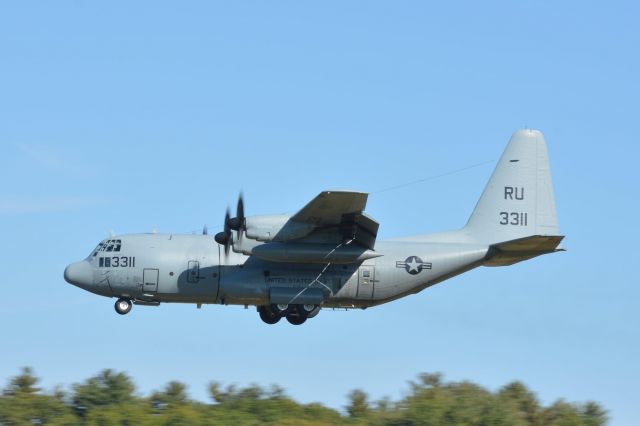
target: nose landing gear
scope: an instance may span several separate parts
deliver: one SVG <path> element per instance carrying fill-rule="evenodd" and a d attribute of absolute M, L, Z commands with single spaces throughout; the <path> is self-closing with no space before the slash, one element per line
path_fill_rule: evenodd
<path fill-rule="evenodd" d="M 119 298 L 116 302 L 114 307 L 115 307 L 116 312 L 121 315 L 124 315 L 130 312 L 132 308 L 132 303 L 130 299 L 124 298 Z"/>

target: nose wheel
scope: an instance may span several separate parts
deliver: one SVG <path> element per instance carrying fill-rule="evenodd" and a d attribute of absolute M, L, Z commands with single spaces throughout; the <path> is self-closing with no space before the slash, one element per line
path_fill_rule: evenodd
<path fill-rule="evenodd" d="M 115 309 L 118 314 L 123 315 L 124 315 L 130 312 L 132 308 L 132 303 L 130 299 L 124 298 L 120 298 L 116 301 L 115 305 Z"/>

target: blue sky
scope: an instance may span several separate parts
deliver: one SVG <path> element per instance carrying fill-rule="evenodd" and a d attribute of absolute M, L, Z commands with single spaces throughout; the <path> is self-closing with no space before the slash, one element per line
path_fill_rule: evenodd
<path fill-rule="evenodd" d="M 0 380 L 6 380 L 26 364 L 34 367 L 46 386 L 76 383 L 109 366 L 130 373 L 144 394 L 174 378 L 187 382 L 192 396 L 204 400 L 207 382 L 279 384 L 300 401 L 321 401 L 340 409 L 350 389 L 363 387 L 373 398 L 401 396 L 417 373 L 440 371 L 450 380 L 470 379 L 494 390 L 515 378 L 526 382 L 546 404 L 562 396 L 573 401 L 597 400 L 611 410 L 612 425 L 637 425 L 640 342 L 637 280 L 639 195 L 637 127 L 640 86 L 638 7 L 634 2 L 611 2 L 599 7 L 578 2 L 460 2 L 432 5 L 421 2 L 253 2 L 13 2 L 0 5 L 0 214 L 2 277 Z M 541 129 L 547 138 L 561 228 L 568 251 L 505 268 L 481 268 L 396 302 L 365 311 L 325 312 L 302 327 L 264 325 L 253 311 L 238 307 L 167 305 L 157 308 L 136 307 L 126 318 L 114 314 L 112 300 L 89 294 L 62 281 L 64 265 L 82 258 L 109 232 L 199 232 L 206 222 L 212 232 L 220 227 L 227 204 L 234 205 L 239 190 L 245 192 L 248 214 L 294 212 L 323 189 L 340 188 L 373 191 L 489 161 L 494 161 L 459 173 L 371 196 L 367 211 L 381 223 L 379 238 L 455 229 L 465 223 L 512 131 L 525 126 Z"/>

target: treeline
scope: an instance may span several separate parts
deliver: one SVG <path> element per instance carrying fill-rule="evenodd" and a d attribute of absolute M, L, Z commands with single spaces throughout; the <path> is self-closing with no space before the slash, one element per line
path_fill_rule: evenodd
<path fill-rule="evenodd" d="M 24 368 L 20 374 L 10 379 L 0 398 L 0 425 L 90 425 L 103 426 L 128 425 L 132 426 L 157 425 L 309 425 L 404 425 L 553 426 L 595 426 L 607 424 L 606 411 L 594 401 L 578 404 L 559 400 L 545 408 L 525 385 L 519 382 L 507 384 L 496 392 L 491 392 L 471 382 L 443 382 L 441 374 L 422 374 L 410 386 L 407 396 L 397 401 L 387 399 L 372 401 L 362 390 L 354 390 L 348 396 L 346 411 L 342 413 L 318 403 L 302 404 L 287 396 L 282 388 L 274 385 L 267 389 L 254 385 L 246 387 L 223 386 L 216 382 L 209 383 L 208 389 L 212 402 L 206 403 L 190 400 L 185 384 L 175 381 L 169 382 L 164 388 L 145 397 L 137 395 L 132 379 L 124 373 L 105 370 L 81 383 L 73 385 L 70 391 L 58 388 L 45 392 L 37 386 L 39 380 L 30 368 Z"/>

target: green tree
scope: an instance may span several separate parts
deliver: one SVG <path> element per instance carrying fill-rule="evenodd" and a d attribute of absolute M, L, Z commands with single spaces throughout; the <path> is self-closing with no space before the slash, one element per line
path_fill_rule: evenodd
<path fill-rule="evenodd" d="M 576 405 L 568 403 L 562 400 L 558 400 L 549 407 L 544 410 L 543 415 L 543 422 L 545 426 L 584 426 L 583 420 Z"/>
<path fill-rule="evenodd" d="M 542 426 L 542 413 L 540 405 L 535 395 L 530 391 L 526 387 L 522 382 L 514 381 L 501 388 L 498 393 L 498 397 L 504 404 L 509 405 L 517 412 L 519 417 L 523 420 L 530 426 Z"/>
<path fill-rule="evenodd" d="M 225 402 L 228 398 L 230 392 L 229 391 L 230 388 L 228 387 L 226 392 L 223 390 L 221 384 L 218 382 L 211 382 L 208 387 L 209 394 L 213 401 L 217 403 L 221 403 Z"/>
<path fill-rule="evenodd" d="M 202 411 L 202 407 L 197 403 L 189 400 L 185 384 L 177 381 L 170 381 L 162 391 L 154 392 L 149 399 L 151 403 L 153 411 L 154 425 L 187 426 L 203 424 L 201 417 Z"/>
<path fill-rule="evenodd" d="M 150 398 L 151 402 L 155 405 L 159 405 L 163 404 L 168 405 L 187 404 L 188 400 L 188 396 L 186 390 L 186 385 L 177 381 L 170 381 L 162 391 L 156 392 L 153 393 Z"/>
<path fill-rule="evenodd" d="M 584 406 L 581 411 L 582 416 L 584 420 L 585 426 L 602 426 L 606 424 L 608 419 L 607 411 L 603 409 L 600 405 L 592 401 L 588 401 Z"/>
<path fill-rule="evenodd" d="M 347 417 L 319 403 L 301 404 L 288 397 L 283 389 L 275 385 L 265 389 L 257 385 L 240 387 L 212 382 L 208 389 L 214 403 L 206 404 L 188 399 L 186 384 L 173 380 L 147 398 L 136 397 L 134 384 L 126 374 L 105 370 L 81 383 L 74 386 L 72 395 L 68 395 L 60 388 L 56 388 L 50 393 L 43 393 L 37 385 L 38 379 L 30 368 L 23 368 L 19 375 L 10 379 L 0 396 L 0 423 L 15 426 L 42 424 L 57 426 L 162 426 L 257 425 L 302 426 L 336 425 L 411 426 L 425 425 L 434 426 L 604 426 L 607 421 L 607 411 L 595 402 L 580 404 L 570 403 L 560 400 L 547 407 L 542 406 L 531 391 L 519 382 L 509 383 L 494 393 L 470 382 L 445 382 L 441 374 L 426 373 L 419 376 L 415 382 L 410 382 L 409 393 L 398 402 L 386 398 L 372 404 L 363 390 L 355 390 L 348 394 Z"/>
<path fill-rule="evenodd" d="M 411 387 L 415 390 L 417 389 L 432 388 L 439 388 L 442 384 L 442 373 L 423 373 L 418 376 L 419 382 L 410 382 Z"/>
<path fill-rule="evenodd" d="M 41 389 L 35 386 L 40 381 L 33 373 L 31 368 L 25 367 L 19 375 L 11 378 L 0 399 L 0 424 L 15 425 L 30 425 L 37 424 L 60 425 L 70 425 L 75 423 L 75 417 L 64 401 L 53 396 L 40 394 Z"/>
<path fill-rule="evenodd" d="M 158 417 L 154 417 L 149 407 L 140 401 L 133 401 L 129 402 L 108 405 L 94 406 L 85 413 L 82 425 L 91 426 L 149 426 L 161 424 Z"/>
<path fill-rule="evenodd" d="M 135 388 L 130 378 L 125 374 L 121 372 L 117 373 L 110 369 L 105 369 L 97 375 L 92 377 L 82 384 L 78 384 L 74 385 L 74 393 L 72 397 L 72 403 L 75 410 L 79 415 L 84 416 L 94 408 L 133 402 Z"/>
<path fill-rule="evenodd" d="M 347 407 L 347 411 L 351 417 L 358 418 L 364 418 L 369 414 L 370 410 L 370 405 L 368 399 L 368 395 L 364 391 L 356 389 L 350 392 L 348 396 L 349 403 Z"/>
<path fill-rule="evenodd" d="M 32 395 L 38 393 L 41 389 L 35 386 L 39 380 L 34 374 L 32 368 L 23 366 L 21 374 L 10 379 L 9 385 L 4 389 L 3 393 L 8 396 L 23 395 Z"/>

